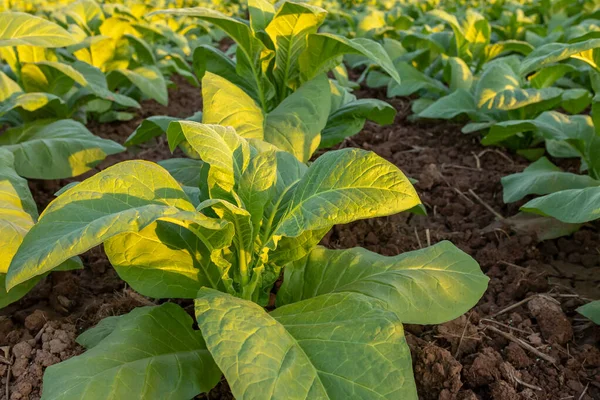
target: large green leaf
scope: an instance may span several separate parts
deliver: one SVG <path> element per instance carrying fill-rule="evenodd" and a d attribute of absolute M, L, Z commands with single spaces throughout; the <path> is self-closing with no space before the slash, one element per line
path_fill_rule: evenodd
<path fill-rule="evenodd" d="M 0 146 L 14 154 L 15 158 L 15 168 L 19 175 L 29 178 L 40 179 L 60 179 L 80 175 L 90 170 L 109 155 L 125 151 L 124 147 L 112 141 L 100 138 L 94 135 L 82 124 L 73 120 L 61 120 L 56 122 L 40 121 L 26 124 L 20 127 L 10 129 L 0 136 Z"/>
<path fill-rule="evenodd" d="M 288 2 L 284 2 L 268 25 L 265 30 L 274 44 L 276 52 L 273 73 L 282 91 L 280 95 L 281 99 L 285 96 L 288 86 L 295 88 L 299 86 L 300 74 L 298 59 L 307 46 L 307 35 L 316 33 L 327 13 L 324 9 L 307 4 Z"/>
<path fill-rule="evenodd" d="M 136 308 L 130 313 L 112 321 L 116 323 L 111 332 L 103 332 L 104 338 L 83 354 L 48 368 L 44 376 L 44 399 L 84 399 L 89 400 L 114 398 L 165 399 L 188 399 L 211 389 L 219 382 L 221 374 L 210 354 L 199 331 L 193 330 L 191 317 L 180 307 L 171 303 L 166 303 L 160 306 Z M 91 329 L 91 331 L 102 329 L 102 325 Z"/>
<path fill-rule="evenodd" d="M 126 313 L 125 315 L 119 315 L 107 317 L 99 321 L 97 325 L 81 334 L 76 338 L 76 342 L 87 349 L 94 347 L 101 342 L 115 330 L 120 321 L 127 317 Z"/>
<path fill-rule="evenodd" d="M 233 394 L 238 400 L 253 399 L 413 399 L 417 396 L 412 374 L 410 355 L 401 324 L 394 314 L 381 308 L 380 302 L 359 294 L 329 294 L 277 309 L 269 315 L 256 304 L 212 290 L 202 289 L 196 302 L 196 317 L 208 348 L 227 379 Z"/>
<path fill-rule="evenodd" d="M 513 52 L 521 54 L 527 56 L 534 50 L 534 46 L 528 43 L 523 41 L 513 40 L 507 40 L 491 44 L 485 47 L 485 52 L 486 60 L 491 60 L 501 55 L 506 53 Z"/>
<path fill-rule="evenodd" d="M 534 104 L 561 98 L 562 90 L 555 87 L 539 89 L 525 89 L 521 88 L 521 82 L 519 77 L 507 63 L 497 61 L 494 65 L 487 68 L 478 81 L 475 88 L 475 103 L 477 107 L 489 110 L 502 110 L 507 111 L 514 110 Z"/>
<path fill-rule="evenodd" d="M 533 120 L 510 120 L 498 123 L 491 127 L 489 134 L 482 139 L 482 144 L 487 145 L 495 144 L 503 141 L 522 132 L 534 132 L 539 136 L 547 141 L 561 141 L 574 140 L 588 142 L 590 137 L 594 135 L 594 127 L 590 117 L 583 115 L 570 116 L 553 111 L 549 112 L 545 112 Z"/>
<path fill-rule="evenodd" d="M 538 125 L 535 120 L 510 120 L 508 121 L 504 121 L 493 125 L 486 136 L 482 139 L 481 143 L 486 146 L 502 142 L 514 136 L 524 132 L 536 131 Z M 553 129 L 552 125 L 550 128 Z"/>
<path fill-rule="evenodd" d="M 366 218 L 389 215 L 412 209 L 421 202 L 409 180 L 395 166 L 373 153 L 354 149 L 330 151 L 316 160 L 302 177 L 288 182 L 289 186 L 283 188 L 276 186 L 278 193 L 275 205 L 268 204 L 267 210 L 269 218 L 263 233 L 263 245 L 272 250 L 269 254 L 269 261 L 277 265 L 283 265 L 306 256 L 318 243 L 333 225 L 347 223 Z"/>
<path fill-rule="evenodd" d="M 100 23 L 105 20 L 105 17 L 101 7 L 95 0 L 78 0 L 68 5 L 64 10 L 65 14 L 83 28 L 90 28 L 94 27 L 96 23 Z"/>
<path fill-rule="evenodd" d="M 526 204 L 520 209 L 524 211 L 552 217 L 566 223 L 584 223 L 600 219 L 600 187 L 596 186 L 583 189 L 579 189 L 565 190 L 532 200 Z"/>
<path fill-rule="evenodd" d="M 577 68 L 571 65 L 567 64 L 555 64 L 544 67 L 528 78 L 530 83 L 534 88 L 539 89 L 550 87 L 558 80 L 568 73 L 573 72 L 577 70 Z"/>
<path fill-rule="evenodd" d="M 38 214 L 36 205 L 28 187 L 27 181 L 19 176 L 13 168 L 14 156 L 8 151 L 0 148 L 0 309 L 20 299 L 38 283 L 42 277 L 36 277 L 18 285 L 7 293 L 5 286 L 6 273 L 13 258 L 22 242 L 24 237 L 37 220 Z M 74 258 L 65 261 L 58 269 L 62 270 L 68 270 L 82 268 L 81 260 Z"/>
<path fill-rule="evenodd" d="M 320 75 L 305 83 L 301 87 L 286 98 L 272 111 L 267 115 L 264 134 L 264 140 L 282 150 L 292 153 L 302 162 L 307 162 L 318 147 L 321 139 L 321 132 L 326 126 L 330 111 L 331 103 L 331 95 L 329 82 L 325 75 Z"/>
<path fill-rule="evenodd" d="M 565 111 L 571 114 L 578 114 L 584 112 L 588 108 L 592 101 L 593 96 L 587 89 L 579 88 L 569 89 L 564 91 L 562 95 L 562 99 L 561 106 Z"/>
<path fill-rule="evenodd" d="M 339 58 L 345 54 L 358 54 L 366 57 L 384 70 L 397 82 L 401 82 L 400 77 L 387 53 L 379 43 L 365 38 L 348 39 L 344 37 L 326 33 L 315 34 L 309 35 L 307 47 L 299 58 L 301 75 L 303 80 L 308 80 L 316 76 L 321 73 L 327 72 L 339 64 Z"/>
<path fill-rule="evenodd" d="M 238 135 L 233 128 L 219 125 L 202 124 L 190 121 L 178 121 L 170 124 L 167 134 L 171 150 L 175 149 L 177 145 L 185 141 L 197 152 L 202 160 L 210 166 L 207 185 L 211 190 L 217 186 L 229 193 L 241 177 L 249 162 L 250 154 L 250 146 L 246 140 Z"/>
<path fill-rule="evenodd" d="M 520 67 L 520 71 L 521 75 L 526 75 L 548 65 L 562 61 L 585 51 L 596 48 L 600 48 L 600 39 L 592 39 L 582 42 L 569 44 L 565 43 L 550 43 L 537 48 L 524 59 Z"/>
<path fill-rule="evenodd" d="M 317 159 L 298 183 L 289 206 L 289 210 L 278 226 L 275 235 L 295 237 L 306 231 L 318 230 L 361 219 L 389 215 L 408 210 L 421 203 L 415 190 L 406 177 L 397 167 L 374 153 L 356 149 L 344 149 L 326 153 Z"/>
<path fill-rule="evenodd" d="M 140 108 L 140 104 L 132 98 L 119 93 L 114 93 L 109 90 L 105 74 L 98 68 L 82 61 L 77 61 L 72 64 L 72 67 L 78 71 L 85 78 L 87 85 L 78 95 L 78 100 L 85 99 L 89 97 L 95 98 L 96 97 L 116 103 L 126 107 Z"/>
<path fill-rule="evenodd" d="M 45 118 L 67 118 L 73 110 L 69 110 L 67 104 L 58 96 L 48 93 L 33 92 L 35 93 L 15 93 L 8 98 L 4 103 L 0 104 L 0 116 L 11 110 L 17 110 L 29 120 L 35 120 Z"/>
<path fill-rule="evenodd" d="M 505 203 L 510 203 L 518 201 L 531 194 L 544 195 L 570 189 L 581 189 L 593 186 L 600 186 L 600 181 L 595 180 L 586 175 L 580 175 L 564 172 L 545 157 L 543 157 L 529 166 L 521 173 L 513 174 L 502 178 L 502 183 L 504 191 L 503 199 Z"/>
<path fill-rule="evenodd" d="M 206 72 L 202 81 L 203 113 L 203 123 L 208 124 L 213 124 L 233 127 L 240 136 L 247 138 L 264 139 L 264 133 L 265 117 L 261 108 L 254 100 L 240 88 L 226 79 L 210 72 Z"/>
<path fill-rule="evenodd" d="M 46 92 L 58 95 L 64 95 L 70 90 L 75 82 L 82 86 L 86 86 L 87 82 L 84 76 L 73 67 L 64 63 L 48 61 L 40 61 L 33 63 L 27 63 L 22 66 L 21 71 L 21 78 L 24 87 L 27 92 Z"/>
<path fill-rule="evenodd" d="M 6 285 L 9 289 L 29 279 L 51 270 L 70 257 L 84 252 L 119 234 L 127 232 L 138 232 L 159 219 L 167 219 L 171 222 L 180 223 L 187 221 L 204 226 L 208 229 L 221 229 L 223 225 L 197 213 L 178 183 L 170 175 L 166 170 L 155 164 L 143 161 L 127 161 L 108 168 L 79 184 L 69 189 L 51 203 L 41 216 L 39 222 L 30 230 L 12 261 L 8 272 Z"/>
<path fill-rule="evenodd" d="M 389 310 L 395 313 L 402 322 L 420 324 L 439 324 L 458 317 L 476 304 L 486 290 L 488 279 L 481 271 L 477 262 L 449 242 L 444 241 L 431 247 L 392 257 L 385 257 L 361 248 L 345 250 L 331 250 L 319 247 L 312 251 L 309 256 L 286 267 L 283 285 L 278 293 L 277 300 L 278 305 L 284 305 L 331 293 L 358 293 L 382 301 Z"/>
<path fill-rule="evenodd" d="M 418 114 L 419 118 L 440 119 L 451 119 L 462 114 L 471 114 L 477 112 L 473 95 L 464 89 L 459 89 L 449 95 L 441 98 L 430 105 Z"/>
<path fill-rule="evenodd" d="M 449 73 L 449 86 L 451 91 L 455 91 L 459 89 L 470 90 L 473 83 L 473 76 L 471 71 L 468 65 L 461 59 L 457 57 L 450 57 L 448 60 L 447 69 Z"/>
<path fill-rule="evenodd" d="M 110 72 L 108 76 L 109 85 L 114 88 L 120 85 L 121 80 L 119 77 L 126 79 L 139 89 L 144 95 L 164 105 L 168 105 L 168 93 L 166 83 L 162 74 L 156 67 L 150 66 L 142 66 L 132 70 L 118 69 Z"/>
<path fill-rule="evenodd" d="M 331 147 L 341 142 L 347 137 L 353 136 L 361 131 L 366 121 L 371 120 L 376 122 L 381 125 L 387 125 L 393 123 L 396 113 L 395 108 L 389 104 L 383 101 L 375 99 L 359 99 L 347 103 L 338 109 L 330 115 L 326 126 L 321 135 L 321 139 L 320 148 L 326 148 Z"/>
<path fill-rule="evenodd" d="M 135 36 L 131 34 L 125 34 L 123 38 L 127 39 L 130 44 L 135 50 L 138 62 L 143 65 L 156 65 L 157 61 L 152 49 L 150 45 L 145 41 L 141 38 Z"/>
<path fill-rule="evenodd" d="M 45 19 L 21 12 L 2 12 L 0 15 L 0 47 L 9 46 L 35 46 L 49 48 L 62 47 L 72 45 L 76 43 L 75 39 L 65 30 L 58 25 Z"/>
<path fill-rule="evenodd" d="M 384 73 L 377 70 L 370 70 L 367 74 L 365 81 L 366 86 L 370 88 L 380 88 L 385 87 L 391 84 L 392 78 L 388 75 Z"/>
<path fill-rule="evenodd" d="M 135 290 L 143 295 L 155 298 L 195 298 L 198 290 L 205 286 L 225 291 L 226 289 L 222 281 L 224 273 L 211 259 L 220 256 L 221 249 L 231 245 L 233 231 L 232 226 L 228 225 L 222 229 L 202 229 L 194 224 L 183 226 L 165 221 L 156 221 L 137 232 L 123 233 L 105 242 L 105 251 L 111 263 L 121 278 Z"/>
<path fill-rule="evenodd" d="M 583 306 L 579 307 L 576 311 L 594 322 L 595 324 L 600 325 L 600 300 L 596 301 L 593 301 Z"/>
<path fill-rule="evenodd" d="M 20 298 L 32 288 L 39 280 L 34 280 L 26 282 L 7 293 L 4 286 L 5 277 L 12 259 L 20 245 L 25 235 L 34 224 L 37 218 L 37 208 L 27 185 L 27 181 L 19 176 L 13 168 L 14 156 L 4 149 L 0 149 L 0 285 L 0 309 Z"/>

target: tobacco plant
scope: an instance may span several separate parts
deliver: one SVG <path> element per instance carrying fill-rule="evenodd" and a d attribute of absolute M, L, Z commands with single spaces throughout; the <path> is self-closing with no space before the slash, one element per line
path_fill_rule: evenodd
<path fill-rule="evenodd" d="M 519 201 L 530 195 L 542 196 L 528 202 L 521 207 L 522 212 L 556 219 L 563 224 L 554 224 L 552 229 L 542 233 L 544 239 L 557 237 L 571 233 L 580 228 L 582 224 L 600 219 L 600 138 L 597 134 L 591 117 L 583 115 L 570 116 L 555 112 L 547 112 L 534 120 L 519 120 L 493 126 L 487 138 L 505 138 L 529 132 L 544 143 L 548 154 L 556 158 L 581 158 L 581 172 L 587 174 L 578 174 L 564 171 L 545 157 L 541 157 L 522 172 L 502 178 L 504 193 L 504 202 L 509 203 Z"/>
<path fill-rule="evenodd" d="M 240 135 L 249 138 L 259 138 L 295 155 L 302 161 L 306 161 L 318 146 L 329 147 L 359 132 L 368 118 L 384 125 L 392 122 L 396 112 L 389 104 L 375 99 L 358 99 L 338 83 L 324 78 L 323 74 L 329 72 L 341 63 L 343 55 L 353 53 L 364 55 L 388 72 L 396 80 L 401 81 L 388 56 L 379 44 L 367 39 L 350 39 L 327 33 L 317 33 L 327 14 L 324 9 L 304 3 L 286 1 L 276 6 L 265 0 L 250 0 L 248 6 L 250 20 L 246 22 L 203 7 L 156 11 L 154 15 L 172 15 L 193 17 L 209 22 L 227 33 L 235 42 L 235 60 L 211 46 L 200 46 L 194 50 L 194 69 L 198 79 L 203 81 L 204 122 L 210 124 L 225 124 L 235 127 Z"/>
<path fill-rule="evenodd" d="M 0 119 L 15 125 L 41 118 L 74 118 L 84 121 L 90 115 L 102 122 L 131 119 L 134 115 L 128 109 L 141 107 L 139 103 L 143 98 L 151 98 L 164 105 L 168 102 L 167 89 L 168 77 L 174 74 L 182 75 L 193 85 L 199 85 L 188 60 L 191 55 L 190 46 L 213 43 L 208 26 L 169 16 L 147 18 L 150 8 L 142 5 L 130 8 L 120 5 L 99 4 L 93 0 L 78 0 L 56 10 L 45 19 L 19 12 L 0 12 L 0 26 L 6 27 L 0 32 L 0 57 L 7 66 L 0 73 Z"/>
<path fill-rule="evenodd" d="M 15 171 L 15 155 L 4 148 L 0 148 L 0 282 L 0 309 L 16 301 L 23 296 L 40 281 L 43 276 L 39 276 L 17 285 L 9 293 L 5 289 L 5 278 L 12 258 L 17 251 L 26 233 L 30 230 L 37 220 L 38 216 L 37 208 L 26 181 Z M 82 268 L 81 261 L 76 257 L 66 259 L 57 269 L 66 270 Z"/>
<path fill-rule="evenodd" d="M 169 125 L 167 135 L 172 150 L 184 141 L 201 159 L 175 159 L 161 165 L 143 161 L 125 161 L 61 192 L 28 233 L 12 261 L 5 282 L 9 291 L 54 269 L 66 259 L 101 243 L 119 276 L 141 294 L 155 298 L 195 299 L 195 314 L 200 331 L 192 330 L 192 320 L 180 306 L 172 303 L 137 309 L 126 315 L 108 318 L 77 339 L 88 352 L 47 369 L 44 381 L 44 399 L 102 398 L 188 399 L 215 386 L 223 373 L 237 399 L 373 398 L 404 399 L 417 398 L 402 322 L 432 324 L 454 319 L 476 303 L 488 284 L 474 259 L 447 242 L 394 257 L 385 257 L 360 248 L 333 251 L 317 245 L 333 225 L 402 212 L 421 203 L 411 183 L 395 166 L 371 152 L 351 148 L 325 153 L 307 167 L 292 155 L 266 143 L 238 135 L 233 128 L 180 120 Z"/>
<path fill-rule="evenodd" d="M 0 121 L 16 125 L 26 122 L 31 122 L 41 118 L 62 118 L 77 117 L 85 120 L 85 115 L 82 111 L 101 111 L 101 106 L 109 110 L 113 103 L 128 107 L 139 107 L 138 102 L 127 96 L 110 91 L 106 78 L 102 71 L 94 66 L 74 59 L 67 62 L 60 55 L 62 50 L 53 50 L 57 48 L 78 46 L 79 38 L 50 21 L 24 13 L 5 12 L 0 14 L 0 23 L 6 27 L 0 34 L 0 56 L 8 67 L 4 72 L 0 70 Z"/>

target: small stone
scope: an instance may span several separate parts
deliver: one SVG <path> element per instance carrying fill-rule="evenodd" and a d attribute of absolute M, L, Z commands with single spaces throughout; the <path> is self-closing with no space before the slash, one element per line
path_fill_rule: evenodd
<path fill-rule="evenodd" d="M 32 347 L 26 340 L 15 345 L 12 350 L 13 354 L 16 358 L 30 358 L 32 350 Z"/>
<path fill-rule="evenodd" d="M 538 296 L 529 301 L 528 308 L 531 313 L 536 319 L 542 335 L 547 341 L 554 342 L 563 345 L 567 343 L 573 336 L 573 330 L 570 322 L 562 310 L 560 305 L 547 298 Z"/>
<path fill-rule="evenodd" d="M 34 332 L 40 331 L 47 321 L 47 314 L 40 310 L 36 310 L 26 318 L 24 324 L 27 329 Z"/>
<path fill-rule="evenodd" d="M 531 365 L 532 361 L 527 354 L 524 349 L 512 341 L 506 349 L 507 360 L 515 366 L 515 368 L 520 369 L 525 368 Z"/>

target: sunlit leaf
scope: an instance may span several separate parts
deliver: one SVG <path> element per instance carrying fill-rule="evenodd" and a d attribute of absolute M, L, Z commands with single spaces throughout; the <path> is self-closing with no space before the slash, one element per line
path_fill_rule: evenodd
<path fill-rule="evenodd" d="M 45 19 L 21 12 L 2 12 L 0 15 L 0 47 L 7 46 L 16 46 L 20 45 L 31 46 L 36 46 L 48 48 L 62 47 L 72 45 L 76 43 L 73 37 L 65 30 L 58 25 Z"/>
<path fill-rule="evenodd" d="M 195 304 L 196 317 L 208 348 L 227 379 L 233 394 L 238 399 L 264 398 L 271 399 L 282 397 L 289 399 L 336 399 L 346 397 L 392 399 L 416 397 L 409 352 L 401 323 L 394 314 L 381 308 L 378 301 L 359 294 L 330 294 L 279 308 L 269 314 L 256 304 L 208 289 L 202 289 Z"/>
<path fill-rule="evenodd" d="M 277 296 L 278 305 L 288 304 L 330 293 L 358 293 L 383 301 L 387 309 L 397 314 L 400 320 L 407 323 L 426 324 L 442 323 L 462 315 L 471 307 L 475 305 L 487 287 L 488 278 L 482 273 L 477 262 L 449 242 L 441 242 L 431 247 L 393 257 L 385 257 L 361 248 L 345 250 L 331 250 L 320 247 L 312 251 L 308 257 L 293 264 L 285 269 L 284 283 Z"/>
<path fill-rule="evenodd" d="M 44 179 L 55 179 L 66 178 L 82 174 L 90 170 L 109 155 L 115 154 L 126 150 L 122 146 L 112 141 L 100 138 L 94 135 L 82 124 L 73 120 L 62 120 L 54 122 L 44 120 L 10 129 L 0 136 L 0 146 L 14 154 L 16 171 L 22 176 L 29 178 Z"/>
<path fill-rule="evenodd" d="M 112 332 L 101 332 L 105 337 L 83 354 L 48 368 L 44 376 L 44 397 L 55 399 L 104 399 L 114 396 L 121 398 L 129 397 L 160 400 L 192 398 L 201 393 L 209 391 L 218 383 L 221 373 L 215 364 L 199 332 L 192 329 L 192 318 L 180 307 L 171 303 L 166 303 L 160 306 L 136 308 L 128 314 L 111 321 L 115 323 Z M 85 333 L 88 339 L 93 332 L 104 328 L 102 323 Z"/>

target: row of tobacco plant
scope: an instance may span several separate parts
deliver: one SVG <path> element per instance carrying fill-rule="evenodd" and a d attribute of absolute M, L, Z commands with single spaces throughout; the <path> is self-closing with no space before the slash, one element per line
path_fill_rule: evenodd
<path fill-rule="evenodd" d="M 465 114 L 474 121 L 465 128 L 466 132 L 486 131 L 485 144 L 501 143 L 537 160 L 518 180 L 505 179 L 507 202 L 532 194 L 545 195 L 525 205 L 523 211 L 543 213 L 573 226 L 597 218 L 598 138 L 591 116 L 576 114 L 597 103 L 585 83 L 594 83 L 596 36 L 575 28 L 589 20 L 571 17 L 573 26 L 550 43 L 533 51 L 533 44 L 512 37 L 530 32 L 503 12 L 497 20 L 467 9 L 464 21 L 423 4 L 384 10 L 369 6 L 358 25 L 341 10 L 326 22 L 328 8 L 303 3 L 250 0 L 245 8 L 248 20 L 203 7 L 139 8 L 82 0 L 40 12 L 44 17 L 18 12 L 0 12 L 0 119 L 12 127 L 0 136 L 0 308 L 17 301 L 50 272 L 82 268 L 78 255 L 101 244 L 118 275 L 138 293 L 161 301 L 159 306 L 138 308 L 128 314 L 105 319 L 77 339 L 86 352 L 45 370 L 43 399 L 188 399 L 214 388 L 224 374 L 235 398 L 336 399 L 356 398 L 417 399 L 411 360 L 402 324 L 438 324 L 456 318 L 475 305 L 487 287 L 487 279 L 473 259 L 448 242 L 389 258 L 360 248 L 332 250 L 317 245 L 334 225 L 404 212 L 423 214 L 425 209 L 409 179 L 397 167 L 372 152 L 348 148 L 313 157 L 318 148 L 328 148 L 359 132 L 367 119 L 382 124 L 394 122 L 395 109 L 381 100 L 355 98 L 342 58 L 355 67 L 365 66 L 365 84 L 388 87 L 390 96 L 420 94 L 413 111 L 421 118 L 452 118 Z M 80 175 L 125 146 L 95 137 L 83 124 L 88 120 L 127 120 L 144 97 L 166 103 L 169 76 L 179 74 L 202 87 L 203 110 L 184 120 L 159 115 L 145 120 L 123 145 L 135 146 L 165 135 L 172 151 L 180 147 L 186 157 L 155 162 L 129 161 L 116 164 L 79 183 L 66 186 L 39 216 L 25 178 L 54 179 Z M 579 155 L 587 175 L 563 173 L 542 155 L 547 151 L 552 157 Z M 224 33 L 236 43 L 224 53 L 213 45 Z M 547 178 L 562 185 L 551 193 L 538 193 Z M 177 300 L 194 301 L 195 323 Z M 556 205 L 566 196 L 580 203 L 570 211 Z M 504 34 L 490 22 L 509 18 Z M 565 79 L 572 87 L 555 87 Z"/>

